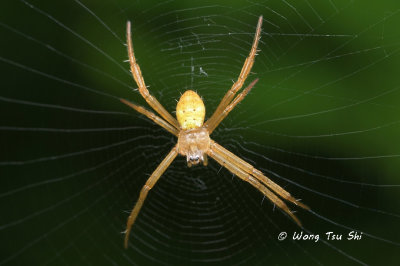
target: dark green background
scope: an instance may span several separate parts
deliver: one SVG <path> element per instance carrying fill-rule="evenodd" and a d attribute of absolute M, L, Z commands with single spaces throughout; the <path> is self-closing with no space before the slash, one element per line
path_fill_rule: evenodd
<path fill-rule="evenodd" d="M 327 265 L 351 265 L 359 262 L 376 265 L 396 265 L 399 260 L 399 183 L 400 45 L 400 4 L 396 1 L 192 1 L 110 1 L 81 1 L 114 32 L 109 31 L 89 12 L 75 1 L 28 1 L 36 10 L 20 1 L 2 1 L 0 15 L 1 53 L 0 134 L 0 231 L 1 241 L 0 262 L 9 265 L 57 265 L 202 264 L 206 262 L 222 264 Z M 209 115 L 235 79 L 250 48 L 257 18 L 261 13 L 264 17 L 262 40 L 251 79 L 261 79 L 249 95 L 212 135 L 215 140 L 251 163 L 312 208 L 311 212 L 295 209 L 306 230 L 323 236 L 328 231 L 345 234 L 354 229 L 364 232 L 362 240 L 327 242 L 277 240 L 278 233 L 285 231 L 290 235 L 299 228 L 250 186 L 240 181 L 211 160 L 209 167 L 187 168 L 183 158 L 178 158 L 151 192 L 134 227 L 129 250 L 123 250 L 123 235 L 126 219 L 145 181 L 176 141 L 174 137 L 117 101 L 122 96 L 145 106 L 128 71 L 125 38 L 125 22 L 131 19 L 135 51 L 149 89 L 171 113 L 175 110 L 176 100 L 186 89 L 195 89 L 203 98 Z M 199 73 L 201 67 L 208 76 Z"/>

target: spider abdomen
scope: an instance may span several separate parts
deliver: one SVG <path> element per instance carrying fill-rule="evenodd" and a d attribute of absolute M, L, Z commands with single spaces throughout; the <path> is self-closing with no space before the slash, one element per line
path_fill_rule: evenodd
<path fill-rule="evenodd" d="M 176 110 L 177 119 L 182 129 L 185 130 L 200 128 L 203 124 L 205 116 L 205 107 L 203 102 L 200 96 L 196 92 L 189 90 L 183 94 L 178 102 Z"/>

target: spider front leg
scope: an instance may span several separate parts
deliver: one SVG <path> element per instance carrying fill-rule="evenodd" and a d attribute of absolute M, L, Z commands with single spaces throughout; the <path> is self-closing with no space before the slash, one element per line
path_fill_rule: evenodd
<path fill-rule="evenodd" d="M 222 152 L 215 148 L 215 142 L 212 141 L 208 155 L 241 179 L 249 183 L 266 196 L 270 201 L 281 209 L 286 213 L 301 227 L 301 223 L 299 219 L 294 215 L 286 204 L 279 197 L 266 187 L 264 181 L 262 184 L 259 179 L 241 167 L 244 167 L 235 159 L 239 157 L 232 154 L 234 157 L 232 158 L 227 154 L 222 153 Z M 268 179 L 271 182 L 266 182 L 269 183 L 275 184 L 276 186 L 270 186 L 275 192 L 283 198 L 292 202 L 306 209 L 310 209 L 305 205 L 300 203 L 296 200 L 286 191 Z M 277 186 L 280 190 L 275 189 Z M 286 196 L 289 195 L 289 197 Z"/>
<path fill-rule="evenodd" d="M 238 167 L 247 173 L 253 176 L 264 185 L 270 189 L 275 193 L 284 199 L 291 202 L 296 205 L 305 209 L 309 209 L 308 206 L 300 202 L 296 199 L 288 192 L 281 187 L 277 184 L 268 178 L 260 171 L 254 168 L 253 166 L 223 147 L 214 141 L 211 140 L 210 147 L 214 153 L 218 154 L 226 160 L 231 162 Z"/>
<path fill-rule="evenodd" d="M 177 150 L 177 146 L 175 146 L 158 166 L 146 182 L 141 191 L 139 198 L 130 215 L 127 221 L 127 225 L 125 233 L 125 238 L 124 245 L 126 249 L 128 246 L 129 235 L 132 227 L 146 198 L 148 193 L 151 189 L 154 186 L 161 176 L 173 161 L 176 157 L 178 153 Z"/>

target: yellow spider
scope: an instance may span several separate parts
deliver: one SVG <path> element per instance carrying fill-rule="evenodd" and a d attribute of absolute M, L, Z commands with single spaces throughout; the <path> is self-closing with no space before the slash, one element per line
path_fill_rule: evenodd
<path fill-rule="evenodd" d="M 131 23 L 127 21 L 127 43 L 131 72 L 139 88 L 139 92 L 146 101 L 161 117 L 158 116 L 142 107 L 123 99 L 121 101 L 147 117 L 177 137 L 177 143 L 152 174 L 141 190 L 139 198 L 128 219 L 125 234 L 124 247 L 128 247 L 129 234 L 134 223 L 148 193 L 179 153 L 186 157 L 188 166 L 196 165 L 202 162 L 206 167 L 208 155 L 238 177 L 252 185 L 261 192 L 277 206 L 285 212 L 301 227 L 300 222 L 281 198 L 291 202 L 305 209 L 310 208 L 291 196 L 288 192 L 265 176 L 262 172 L 213 141 L 209 136 L 219 124 L 228 114 L 248 93 L 258 80 L 254 81 L 234 98 L 235 94 L 241 89 L 253 65 L 261 32 L 262 16 L 260 16 L 258 22 L 253 44 L 249 55 L 246 59 L 238 79 L 224 96 L 213 115 L 204 124 L 205 108 L 203 101 L 196 92 L 189 90 L 184 93 L 177 104 L 176 111 L 177 120 L 161 105 L 155 97 L 150 94 L 146 86 L 139 66 L 134 55 L 131 37 Z"/>

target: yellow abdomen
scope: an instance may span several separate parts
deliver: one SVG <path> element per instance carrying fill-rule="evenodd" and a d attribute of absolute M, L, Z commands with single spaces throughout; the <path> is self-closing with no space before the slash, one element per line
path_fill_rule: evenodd
<path fill-rule="evenodd" d="M 205 115 L 205 107 L 203 102 L 199 95 L 195 91 L 189 90 L 183 94 L 178 102 L 176 109 L 176 113 L 177 119 L 180 125 L 183 130 L 192 129 L 198 128 L 202 126 L 204 121 Z"/>

